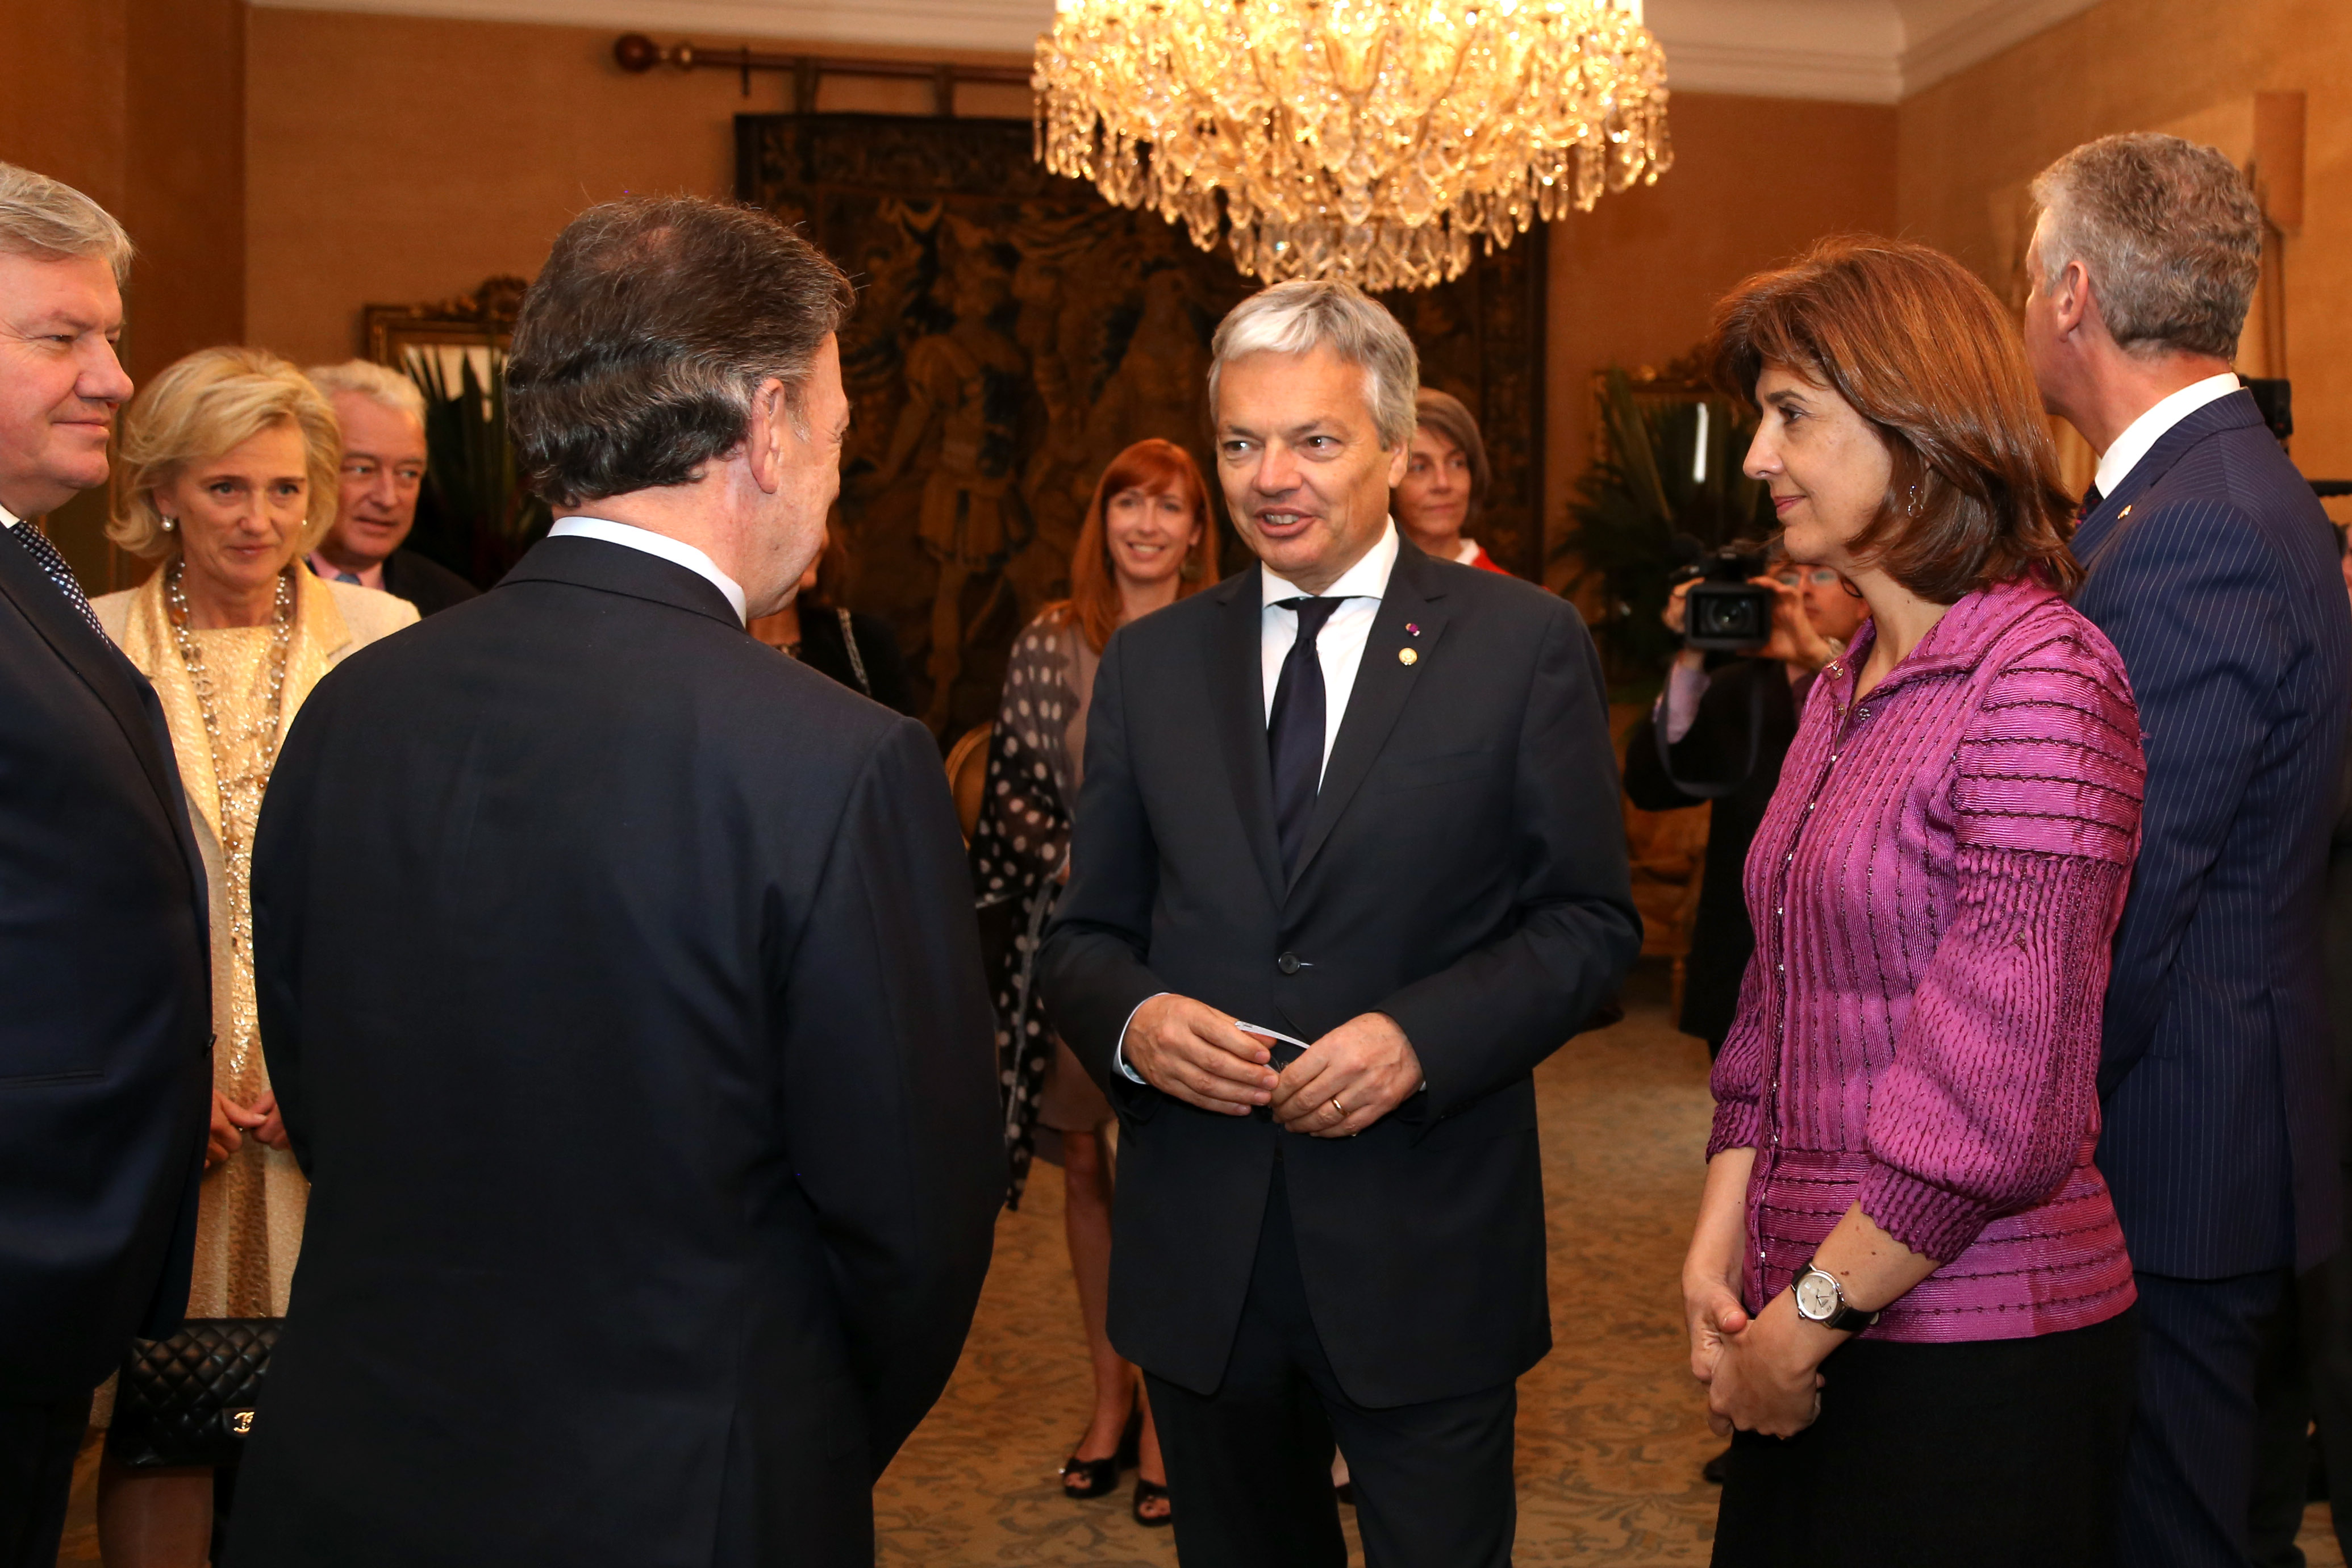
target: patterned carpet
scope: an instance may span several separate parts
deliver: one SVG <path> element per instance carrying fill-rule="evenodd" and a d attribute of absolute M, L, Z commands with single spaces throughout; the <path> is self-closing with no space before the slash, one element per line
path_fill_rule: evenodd
<path fill-rule="evenodd" d="M 1677 1288 L 1680 1257 L 1698 1192 L 1708 1109 L 1703 1046 L 1668 1026 L 1663 977 L 1638 973 L 1624 1024 L 1573 1041 L 1538 1073 L 1550 1237 L 1555 1352 L 1520 1384 L 1518 1564 L 1677 1565 L 1706 1563 L 1717 1498 L 1697 1471 L 1716 1446 L 1685 1370 Z M 1064 1500 L 1055 1472 L 1090 1408 L 1090 1386 L 1066 1266 L 1057 1173 L 1041 1167 L 1023 1209 L 1001 1219 L 994 1264 L 964 1357 L 945 1396 L 884 1478 L 875 1499 L 884 1568 L 962 1568 L 1010 1563 L 1028 1568 L 1154 1568 L 1176 1563 L 1171 1534 L 1130 1522 L 1126 1492 L 1086 1504 Z M 97 1563 L 87 1469 L 60 1564 Z M 2345 1568 L 2327 1531 L 2326 1505 L 2313 1504 L 2303 1538 L 2312 1568 Z"/>
<path fill-rule="evenodd" d="M 1667 1027 L 1662 993 L 1613 1029 L 1579 1038 L 1538 1074 L 1552 1252 L 1550 1276 L 1557 1348 L 1520 1385 L 1518 1563 L 1706 1563 L 1716 1499 L 1697 1471 L 1713 1445 L 1684 1368 L 1677 1284 L 1682 1244 L 1697 1194 L 1708 1110 L 1704 1047 Z M 1176 1563 L 1168 1531 L 1142 1530 L 1129 1520 L 1127 1493 L 1085 1504 L 1063 1499 L 1055 1472 L 1090 1406 L 1090 1387 L 1066 1267 L 1057 1173 L 1041 1166 L 1022 1210 L 1000 1221 L 996 1258 L 973 1333 L 949 1392 L 882 1480 L 876 1498 L 881 1563 L 891 1567 L 994 1564 L 1132 1568 Z"/>

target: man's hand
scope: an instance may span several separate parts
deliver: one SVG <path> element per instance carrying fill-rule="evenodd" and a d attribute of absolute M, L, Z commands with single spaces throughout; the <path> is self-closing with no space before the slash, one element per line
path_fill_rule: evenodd
<path fill-rule="evenodd" d="M 1727 1427 L 1781 1437 L 1793 1436 L 1818 1418 L 1824 1378 L 1816 1369 L 1842 1337 L 1801 1320 L 1795 1311 L 1792 1295 L 1785 1290 L 1743 1330 L 1725 1339 L 1708 1383 L 1710 1425 L 1721 1435 Z"/>
<path fill-rule="evenodd" d="M 1200 1002 L 1171 993 L 1154 996 L 1138 1007 L 1121 1045 L 1126 1062 L 1155 1089 L 1204 1110 L 1240 1115 L 1269 1101 L 1277 1081 L 1266 1042 L 1236 1027 L 1236 1020 Z"/>
<path fill-rule="evenodd" d="M 1283 1072 L 1271 1107 L 1276 1121 L 1288 1130 L 1325 1137 L 1352 1136 L 1381 1120 L 1421 1087 L 1425 1079 L 1418 1058 L 1401 1027 L 1385 1014 L 1365 1013 L 1320 1037 Z"/>

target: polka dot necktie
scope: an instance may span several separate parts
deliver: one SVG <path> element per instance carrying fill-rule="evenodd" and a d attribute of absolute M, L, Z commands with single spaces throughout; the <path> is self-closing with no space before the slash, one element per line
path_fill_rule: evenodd
<path fill-rule="evenodd" d="M 94 632 L 103 638 L 105 634 L 88 599 L 64 559 L 42 532 L 29 521 L 24 521 L 2 531 L 18 541 Z"/>

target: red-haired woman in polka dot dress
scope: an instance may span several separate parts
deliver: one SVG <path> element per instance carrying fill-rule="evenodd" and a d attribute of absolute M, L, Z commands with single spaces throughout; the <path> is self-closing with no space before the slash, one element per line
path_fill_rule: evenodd
<path fill-rule="evenodd" d="M 1143 1524 L 1165 1524 L 1171 1516 L 1156 1441 L 1135 1369 L 1110 1346 L 1106 1327 L 1113 1177 L 1101 1131 L 1113 1118 L 1108 1102 L 1037 1010 L 1030 968 L 1035 945 L 1068 872 L 1066 861 L 1082 771 L 1087 710 L 1101 650 L 1116 628 L 1214 581 L 1216 540 L 1206 486 L 1192 458 L 1171 442 L 1150 438 L 1126 448 L 1108 465 L 1097 485 L 1072 556 L 1072 598 L 1050 606 L 1016 639 L 991 742 L 983 806 L 971 846 L 973 877 L 982 910 L 1010 905 L 1014 934 L 994 964 L 993 979 L 1013 1204 L 1017 1203 L 1034 1152 L 1064 1167 L 1066 1234 L 1095 1373 L 1096 1400 L 1090 1426 L 1062 1471 L 1067 1495 L 1087 1500 L 1115 1490 L 1122 1462 L 1140 1464 L 1133 1515 Z"/>

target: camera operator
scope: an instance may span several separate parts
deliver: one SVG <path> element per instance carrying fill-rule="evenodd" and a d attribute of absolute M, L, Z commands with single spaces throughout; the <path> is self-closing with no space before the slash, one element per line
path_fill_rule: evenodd
<path fill-rule="evenodd" d="M 1708 671 L 1706 652 L 1687 646 L 1677 655 L 1660 699 L 1629 737 L 1624 782 L 1627 795 L 1637 807 L 1658 812 L 1714 801 L 1699 902 L 1690 944 L 1679 1027 L 1706 1040 L 1711 1059 L 1727 1035 L 1754 937 L 1742 893 L 1742 872 L 1750 841 L 1774 789 L 1813 674 L 1843 650 L 1866 614 L 1866 606 L 1834 570 L 1800 566 L 1780 558 L 1769 574 L 1751 581 L 1773 595 L 1769 640 Z M 1663 614 L 1667 626 L 1685 635 L 1689 582 L 1676 585 Z"/>

